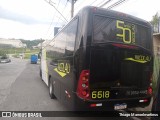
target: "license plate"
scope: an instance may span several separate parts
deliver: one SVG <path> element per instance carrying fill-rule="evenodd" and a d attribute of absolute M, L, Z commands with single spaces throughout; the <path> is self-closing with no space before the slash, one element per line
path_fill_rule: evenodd
<path fill-rule="evenodd" d="M 125 103 L 121 104 L 115 104 L 114 106 L 114 110 L 119 110 L 126 109 L 127 108 L 127 104 Z"/>

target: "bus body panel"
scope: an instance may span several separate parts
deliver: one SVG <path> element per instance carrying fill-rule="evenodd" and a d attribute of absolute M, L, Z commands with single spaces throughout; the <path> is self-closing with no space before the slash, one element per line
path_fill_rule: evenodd
<path fill-rule="evenodd" d="M 60 46 L 63 46 L 60 48 L 55 46 L 55 47 L 51 44 L 55 44 L 53 42 L 49 43 L 50 45 L 46 46 L 46 51 L 48 70 L 48 75 L 50 79 L 50 80 L 53 84 L 54 88 L 53 92 L 57 99 L 64 104 L 70 109 L 72 109 L 73 108 L 74 100 L 73 94 L 76 92 L 76 87 L 78 86 L 75 86 L 76 74 L 76 69 L 74 65 L 74 55 L 72 54 L 76 54 L 74 52 L 74 47 L 77 43 L 78 46 L 79 33 L 77 37 L 76 34 L 76 33 L 78 30 L 79 32 L 81 27 L 78 27 L 80 23 L 78 17 L 74 19 L 72 21 L 67 27 L 63 29 L 59 36 L 58 36 L 54 38 L 58 41 L 59 40 L 63 41 L 63 43 L 56 43 Z M 67 46 L 65 45 L 70 43 L 74 45 L 72 46 L 71 46 L 65 47 Z M 70 40 L 74 38 L 75 42 Z M 74 34 L 72 37 L 72 33 L 74 32 Z M 69 35 L 65 34 L 68 33 Z"/>
<path fill-rule="evenodd" d="M 49 57 L 48 64 L 48 68 L 50 79 L 50 80 L 53 84 L 54 88 L 54 94 L 58 100 L 66 105 L 71 107 L 72 106 L 71 103 L 73 100 L 72 101 L 73 96 L 72 98 L 74 80 L 73 75 L 74 75 L 73 66 L 73 58 L 72 56 L 70 57 L 63 58 L 59 58 L 57 57 L 55 62 L 54 60 L 52 61 Z M 47 54 L 52 54 L 53 51 L 49 50 Z M 60 71 L 57 70 L 60 69 Z"/>

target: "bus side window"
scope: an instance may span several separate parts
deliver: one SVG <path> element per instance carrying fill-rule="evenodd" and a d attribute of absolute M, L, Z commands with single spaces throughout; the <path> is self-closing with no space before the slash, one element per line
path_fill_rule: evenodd
<path fill-rule="evenodd" d="M 67 33 L 66 44 L 65 55 L 68 56 L 72 56 L 74 51 L 75 43 L 76 39 L 77 27 L 78 19 L 76 19 L 70 24 L 69 25 L 67 29 Z"/>

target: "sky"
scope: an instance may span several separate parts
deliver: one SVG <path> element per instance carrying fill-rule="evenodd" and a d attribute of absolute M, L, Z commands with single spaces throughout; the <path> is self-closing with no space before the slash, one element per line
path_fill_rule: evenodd
<path fill-rule="evenodd" d="M 23 39 L 28 40 L 41 39 L 52 39 L 54 36 L 54 27 L 65 26 L 63 25 L 67 24 L 66 20 L 69 21 L 71 17 L 70 18 L 71 4 L 70 0 L 52 0 L 52 4 L 56 7 L 51 6 L 49 3 L 45 2 L 50 0 L 0 0 L 0 38 L 8 38 Z M 153 14 L 154 16 L 157 12 L 160 13 L 160 0 L 126 0 L 125 2 L 120 5 L 116 7 L 112 8 L 112 10 L 114 10 L 122 12 L 138 17 L 147 21 L 151 21 Z M 90 5 L 95 6 L 99 6 L 109 0 L 77 0 L 75 4 L 74 15 L 82 8 L 85 6 Z M 106 8 L 120 0 L 110 0 L 112 1 L 107 4 L 102 8 Z M 55 9 L 55 8 L 60 12 L 62 13 L 65 18 L 65 20 Z"/>

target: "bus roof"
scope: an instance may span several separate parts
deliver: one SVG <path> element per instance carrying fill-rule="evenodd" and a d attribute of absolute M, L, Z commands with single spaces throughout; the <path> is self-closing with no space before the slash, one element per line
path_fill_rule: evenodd
<path fill-rule="evenodd" d="M 137 23 L 145 26 L 151 26 L 151 24 L 147 21 L 142 19 L 128 14 L 121 12 L 117 11 L 104 8 L 97 7 L 93 6 L 86 6 L 80 10 L 77 15 L 81 13 L 82 12 L 83 14 L 83 12 L 87 13 L 85 12 L 90 12 L 94 14 L 100 14 L 105 16 L 106 15 L 112 17 L 116 17 L 117 20 L 117 18 L 121 19 L 126 20 L 133 22 L 137 21 L 136 22 L 136 23 L 139 22 Z"/>
<path fill-rule="evenodd" d="M 134 16 L 121 12 L 113 10 L 108 10 L 110 9 L 103 8 L 92 6 L 86 6 L 84 7 L 70 20 L 66 25 L 62 27 L 60 31 L 55 35 L 53 39 L 62 31 L 64 30 L 62 29 L 65 29 L 69 22 L 70 23 L 75 17 L 83 15 L 82 16 L 84 15 L 82 14 L 88 14 L 86 13 L 91 14 L 89 13 L 93 14 L 102 15 L 112 17 L 116 19 L 125 20 L 129 21 L 133 23 L 143 25 L 141 26 L 150 27 L 151 29 L 151 24 L 149 22 Z"/>

